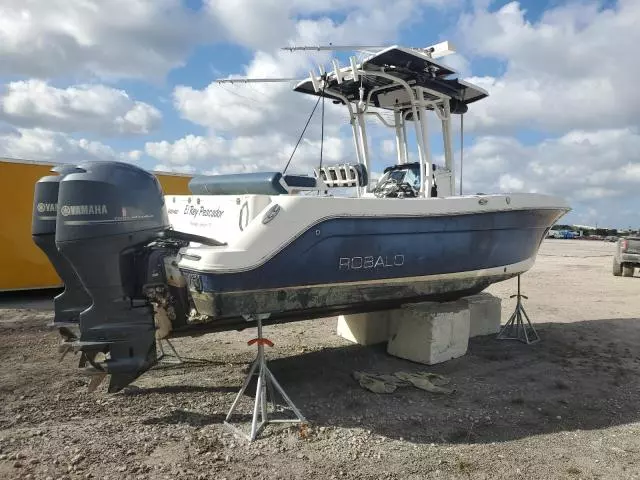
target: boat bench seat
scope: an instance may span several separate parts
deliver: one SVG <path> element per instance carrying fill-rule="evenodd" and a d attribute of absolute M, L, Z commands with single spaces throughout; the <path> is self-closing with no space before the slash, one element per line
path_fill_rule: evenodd
<path fill-rule="evenodd" d="M 192 194 L 223 195 L 239 195 L 243 194 L 272 195 L 288 194 L 292 190 L 312 190 L 317 189 L 317 182 L 315 178 L 303 175 L 284 175 L 280 172 L 252 172 L 250 173 L 241 173 L 193 177 L 189 183 L 189 188 Z"/>

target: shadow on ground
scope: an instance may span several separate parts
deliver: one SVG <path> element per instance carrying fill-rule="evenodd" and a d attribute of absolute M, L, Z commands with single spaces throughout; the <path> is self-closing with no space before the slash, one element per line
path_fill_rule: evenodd
<path fill-rule="evenodd" d="M 561 431 L 597 429 L 640 421 L 640 319 L 605 319 L 563 324 L 554 323 L 537 325 L 542 341 L 534 346 L 512 341 L 500 341 L 491 336 L 471 339 L 467 355 L 440 365 L 428 366 L 417 364 L 387 355 L 384 345 L 369 347 L 352 346 L 330 349 L 270 360 L 269 367 L 290 396 L 312 424 L 319 426 L 358 427 L 392 438 L 409 440 L 418 443 L 480 443 L 504 441 Z M 427 371 L 446 375 L 457 392 L 451 395 L 434 394 L 414 388 L 401 388 L 390 394 L 376 394 L 363 389 L 351 376 L 354 371 L 389 373 L 400 371 Z M 247 389 L 253 397 L 255 381 Z M 218 416 L 211 416 L 205 423 L 214 423 Z M 181 422 L 179 415 L 174 421 Z"/>
<path fill-rule="evenodd" d="M 173 394 L 184 393 L 188 394 L 199 393 L 205 393 L 209 394 L 216 393 L 235 393 L 238 389 L 234 387 L 222 386 L 206 386 L 184 385 L 172 385 L 170 386 L 138 388 L 132 387 L 128 387 L 123 391 L 122 395 L 129 397 L 142 396 L 155 393 L 164 394 Z"/>
<path fill-rule="evenodd" d="M 0 310 L 13 309 L 31 309 L 41 311 L 53 311 L 53 298 L 62 292 L 63 288 L 52 288 L 50 289 L 40 289 L 20 291 L 12 291 L 0 292 Z"/>
<path fill-rule="evenodd" d="M 360 428 L 391 438 L 421 443 L 482 443 L 506 441 L 560 431 L 593 430 L 640 421 L 640 318 L 536 324 L 542 340 L 539 344 L 527 345 L 513 341 L 499 341 L 493 336 L 472 338 L 466 356 L 439 365 L 425 366 L 389 356 L 384 345 L 364 347 L 354 345 L 289 355 L 286 348 L 268 350 L 269 368 L 309 421 L 316 426 Z M 234 358 L 216 336 L 205 344 L 188 339 L 176 346 L 179 354 L 213 355 L 207 360 L 193 366 L 154 369 L 141 377 L 132 388 L 113 396 L 97 392 L 88 397 L 86 393 L 86 379 L 78 375 L 76 356 L 57 364 L 55 350 L 56 334 L 45 328 L 43 321 L 35 319 L 18 327 L 0 328 L 0 359 L 13 368 L 0 370 L 0 387 L 7 400 L 2 425 L 38 425 L 50 419 L 51 411 L 41 407 L 51 404 L 73 416 L 86 415 L 98 421 L 109 421 L 116 412 L 124 412 L 149 424 L 219 424 L 224 418 L 247 371 L 250 349 L 240 349 L 245 353 Z M 451 395 L 435 394 L 414 388 L 401 388 L 390 394 L 376 394 L 362 388 L 352 377 L 354 371 L 389 373 L 400 371 L 429 371 L 447 376 L 456 392 Z M 238 411 L 240 422 L 252 411 L 255 380 L 249 387 Z M 16 415 L 26 409 L 30 412 L 18 421 Z"/>

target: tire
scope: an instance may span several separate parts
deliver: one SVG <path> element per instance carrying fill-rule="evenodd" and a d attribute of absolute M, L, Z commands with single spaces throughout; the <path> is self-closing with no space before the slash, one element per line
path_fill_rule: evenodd
<path fill-rule="evenodd" d="M 634 267 L 632 266 L 628 266 L 624 265 L 622 268 L 624 277 L 632 277 L 634 273 Z"/>
<path fill-rule="evenodd" d="M 621 276 L 622 274 L 622 266 L 614 260 L 612 270 L 613 275 L 616 276 Z"/>

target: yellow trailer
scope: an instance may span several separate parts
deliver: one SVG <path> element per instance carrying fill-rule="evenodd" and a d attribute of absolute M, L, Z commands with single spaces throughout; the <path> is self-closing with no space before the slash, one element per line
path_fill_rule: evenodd
<path fill-rule="evenodd" d="M 43 176 L 52 175 L 51 168 L 60 163 L 5 159 L 0 158 L 0 291 L 23 290 L 62 287 L 62 282 L 46 256 L 33 242 L 31 236 L 31 221 L 35 183 Z M 153 172 L 161 183 L 165 194 L 189 194 L 188 183 L 192 176 L 180 174 Z"/>

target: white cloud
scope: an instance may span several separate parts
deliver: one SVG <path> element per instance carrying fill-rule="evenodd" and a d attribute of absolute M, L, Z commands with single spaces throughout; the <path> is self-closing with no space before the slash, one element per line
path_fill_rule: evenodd
<path fill-rule="evenodd" d="M 140 162 L 141 158 L 142 159 L 143 152 L 140 150 L 133 150 L 128 152 L 124 152 L 120 154 L 120 158 L 124 161 L 127 161 L 134 164 Z"/>
<path fill-rule="evenodd" d="M 158 164 L 153 167 L 153 171 L 163 172 L 178 173 L 193 174 L 197 171 L 193 166 L 189 165 L 176 165 Z"/>
<path fill-rule="evenodd" d="M 186 171 L 183 169 L 210 173 L 229 173 L 250 172 L 260 170 L 273 170 L 282 171 L 291 155 L 294 145 L 281 135 L 245 136 L 226 139 L 219 137 L 207 137 L 190 135 L 172 143 L 166 142 L 148 142 L 145 146 L 145 152 L 150 156 L 160 161 L 165 168 L 170 168 L 174 171 Z M 302 140 L 287 171 L 292 172 L 311 173 L 311 169 L 319 164 L 320 156 L 320 140 Z M 337 163 L 345 160 L 352 150 L 340 137 L 329 137 L 324 140 L 323 151 L 323 163 Z"/>
<path fill-rule="evenodd" d="M 0 157 L 59 162 L 69 162 L 93 160 L 114 160 L 127 161 L 135 163 L 141 157 L 138 151 L 118 153 L 111 147 L 100 142 L 86 139 L 76 139 L 61 133 L 38 128 L 34 129 L 19 128 L 7 133 L 0 132 Z"/>
<path fill-rule="evenodd" d="M 582 223 L 640 224 L 640 215 L 624 206 L 639 202 L 637 191 L 640 186 L 640 140 L 637 120 L 640 116 L 640 92 L 635 84 L 640 72 L 640 64 L 633 55 L 640 38 L 640 3 L 636 0 L 620 0 L 614 5 L 604 7 L 602 2 L 586 0 L 563 4 L 545 11 L 534 21 L 527 20 L 525 11 L 519 2 L 511 2 L 490 12 L 487 2 L 476 2 L 476 11 L 462 16 L 458 24 L 459 45 L 466 57 L 479 61 L 484 57 L 501 62 L 502 75 L 468 78 L 488 90 L 489 98 L 471 105 L 465 117 L 465 130 L 479 136 L 465 151 L 463 188 L 466 193 L 500 191 L 523 191 L 552 193 L 569 199 L 575 211 L 570 215 Z M 548 138 L 533 142 L 541 133 Z M 531 130 L 537 131 L 535 138 L 529 134 Z"/>
<path fill-rule="evenodd" d="M 519 191 L 523 189 L 524 185 L 523 180 L 517 177 L 510 174 L 504 174 L 499 176 L 499 185 L 500 191 L 507 192 Z"/>
<path fill-rule="evenodd" d="M 0 74 L 23 75 L 41 78 L 80 73 L 105 78 L 159 78 L 172 69 L 184 65 L 188 56 L 196 45 L 219 41 L 227 41 L 251 48 L 267 51 L 286 45 L 286 40 L 297 38 L 301 40 L 341 43 L 350 42 L 393 41 L 399 24 L 419 19 L 421 10 L 425 5 L 443 8 L 458 4 L 461 0 L 399 0 L 390 3 L 383 0 L 362 0 L 355 4 L 349 0 L 333 0 L 322 2 L 307 0 L 282 0 L 266 2 L 261 0 L 204 0 L 202 8 L 196 10 L 188 7 L 183 0 L 4 0 L 0 8 Z M 346 22 L 333 22 L 326 14 L 331 13 L 345 14 Z"/>
<path fill-rule="evenodd" d="M 119 134 L 147 134 L 158 126 L 162 117 L 158 109 L 148 104 L 131 99 L 126 92 L 101 85 L 80 85 L 62 89 L 51 86 L 42 81 L 33 79 L 32 80 L 12 82 L 6 85 L 4 94 L 0 95 L 0 117 L 17 126 L 29 128 L 38 127 L 67 132 L 89 131 L 106 135 Z"/>
<path fill-rule="evenodd" d="M 278 49 L 289 45 L 356 44 L 382 44 L 394 41 L 400 28 L 418 20 L 425 6 L 453 8 L 458 1 L 432 0 L 398 0 L 394 2 L 383 0 L 364 0 L 355 4 L 348 0 L 332 0 L 325 2 L 306 0 L 284 0 L 277 2 L 260 2 L 256 0 L 237 0 L 233 1 L 209 0 L 206 7 L 212 16 L 227 29 L 226 35 L 239 44 L 256 49 L 253 59 L 243 72 L 229 77 L 292 77 L 307 76 L 309 70 L 317 71 L 318 65 L 327 63 L 333 54 L 326 52 L 284 52 Z M 183 118 L 218 131 L 227 131 L 242 135 L 264 133 L 265 128 L 290 129 L 291 135 L 305 121 L 316 99 L 290 92 L 292 84 L 253 84 L 236 86 L 212 84 L 201 90 L 179 84 L 174 91 L 174 105 Z M 344 119 L 344 108 L 337 109 L 327 101 L 328 125 Z M 329 12 L 345 14 L 339 22 L 323 15 Z M 429 41 L 436 42 L 438 38 L 430 38 Z M 315 19 L 305 18 L 313 14 Z"/>
<path fill-rule="evenodd" d="M 506 61 L 506 73 L 501 77 L 470 78 L 489 91 L 491 97 L 470 106 L 468 128 L 483 132 L 512 132 L 519 128 L 535 128 L 556 134 L 572 129 L 587 129 L 618 128 L 637 123 L 640 112 L 640 96 L 636 85 L 640 72 L 640 62 L 632 60 L 634 51 L 640 42 L 640 3 L 636 0 L 619 0 L 617 6 L 602 10 L 600 4 L 592 1 L 574 2 L 547 10 L 536 23 L 525 20 L 525 12 L 518 2 L 510 2 L 494 12 L 480 10 L 462 17 L 459 23 L 459 30 L 465 48 L 471 53 Z"/>
<path fill-rule="evenodd" d="M 481 192 L 508 192 L 525 191 L 552 194 L 567 198 L 580 215 L 590 209 L 606 213 L 603 202 L 612 210 L 599 223 L 607 221 L 621 223 L 623 215 L 616 202 L 623 205 L 636 204 L 640 201 L 640 168 L 635 160 L 640 149 L 640 133 L 637 129 L 625 128 L 593 131 L 572 131 L 558 138 L 545 140 L 539 144 L 527 146 L 510 137 L 481 137 L 469 148 L 465 150 L 463 187 L 466 194 Z M 626 217 L 635 217 L 640 224 L 640 215 L 636 212 Z"/>
<path fill-rule="evenodd" d="M 166 141 L 156 142 L 147 142 L 145 145 L 145 151 L 148 155 L 161 161 L 166 165 L 174 165 L 182 166 L 192 163 L 201 163 L 218 158 L 224 158 L 227 151 L 227 146 L 224 139 L 216 137 L 206 137 L 189 135 L 172 143 Z"/>
<path fill-rule="evenodd" d="M 329 0 L 322 2 L 314 0 L 282 0 L 267 2 L 256 0 L 207 0 L 207 10 L 225 32 L 225 37 L 246 47 L 267 51 L 286 46 L 289 42 L 315 45 L 320 44 L 357 44 L 364 45 L 384 41 L 393 41 L 401 24 L 419 19 L 422 8 L 429 6 L 440 8 L 453 8 L 461 2 L 456 0 L 397 0 L 390 2 L 383 0 Z M 328 17 L 328 13 L 339 14 L 345 18 L 341 21 L 337 22 Z"/>
<path fill-rule="evenodd" d="M 216 132 L 227 132 L 232 135 L 243 136 L 273 134 L 283 134 L 293 137 L 299 135 L 314 107 L 318 97 L 296 93 L 291 90 L 296 81 L 283 83 L 220 84 L 212 83 L 200 91 L 186 86 L 177 86 L 174 91 L 174 105 L 182 117 Z M 269 53 L 258 51 L 243 73 L 234 77 L 243 76 L 254 78 L 287 78 L 306 75 L 310 69 L 318 70 L 314 59 L 321 63 L 328 58 L 328 54 L 294 54 L 286 52 Z M 336 106 L 329 100 L 325 100 L 325 128 L 330 129 L 326 133 L 337 134 L 336 124 L 344 123 L 347 117 L 345 108 Z M 307 132 L 308 136 L 318 136 L 320 132 L 321 105 L 318 106 Z"/>
<path fill-rule="evenodd" d="M 0 6 L 0 75 L 24 75 L 42 78 L 79 73 L 108 77 L 128 77 L 132 78 L 159 77 L 171 69 L 183 65 L 192 46 L 198 42 L 216 37 L 217 28 L 206 15 L 188 10 L 180 0 L 4 0 Z"/>

